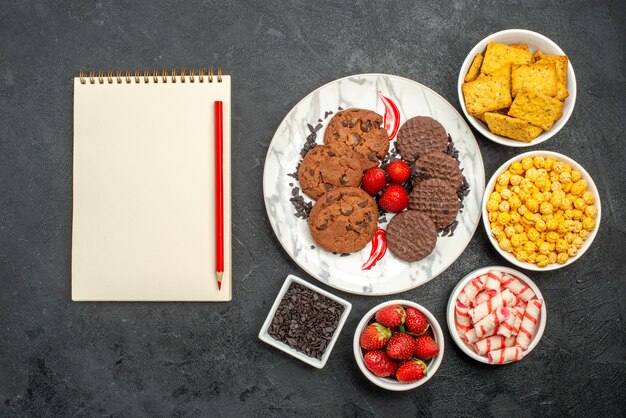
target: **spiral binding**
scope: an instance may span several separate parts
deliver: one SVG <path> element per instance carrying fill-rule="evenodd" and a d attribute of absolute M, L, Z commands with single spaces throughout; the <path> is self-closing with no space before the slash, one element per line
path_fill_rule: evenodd
<path fill-rule="evenodd" d="M 93 71 L 88 72 L 84 70 L 79 71 L 80 84 L 106 84 L 118 84 L 161 83 L 188 83 L 204 83 L 206 77 L 206 82 L 210 83 L 214 82 L 214 77 L 218 83 L 222 83 L 222 69 L 218 67 L 217 72 L 217 76 L 214 75 L 213 68 L 209 68 L 205 73 L 205 69 L 195 70 L 191 70 L 181 69 L 179 74 L 176 69 L 172 69 L 170 74 L 167 69 L 160 70 L 156 69 L 152 71 L 146 69 L 142 72 L 137 70 L 131 71 Z"/>

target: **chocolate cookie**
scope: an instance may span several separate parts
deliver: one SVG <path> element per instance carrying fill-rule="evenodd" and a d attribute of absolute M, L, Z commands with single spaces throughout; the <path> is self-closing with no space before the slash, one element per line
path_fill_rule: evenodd
<path fill-rule="evenodd" d="M 406 160 L 410 162 L 425 154 L 437 151 L 443 152 L 447 149 L 448 143 L 447 133 L 442 125 L 434 119 L 426 116 L 416 116 L 406 121 L 401 127 L 398 132 L 396 146 L 401 156 Z"/>
<path fill-rule="evenodd" d="M 373 237 L 377 228 L 378 207 L 374 199 L 362 189 L 355 187 L 342 187 L 327 192 L 317 200 L 310 213 L 308 224 L 313 240 L 322 248 L 328 251 L 343 253 L 357 252 L 364 248 Z"/>
<path fill-rule="evenodd" d="M 326 192 L 337 187 L 345 187 L 347 186 L 358 187 L 361 181 L 362 171 L 358 154 L 345 144 L 340 143 L 336 143 L 331 145 L 319 145 L 310 150 L 306 155 L 301 164 L 298 170 L 298 179 L 302 188 L 303 192 L 313 199 L 316 200 Z"/>
<path fill-rule="evenodd" d="M 447 154 L 440 152 L 433 152 L 421 156 L 415 162 L 414 172 L 412 176 L 412 183 L 414 186 L 420 181 L 431 178 L 435 178 L 447 181 L 455 190 L 459 190 L 463 182 L 463 177 L 457 161 Z"/>
<path fill-rule="evenodd" d="M 454 221 L 460 207 L 460 203 L 456 191 L 447 181 L 439 179 L 428 179 L 418 183 L 410 193 L 408 207 L 411 209 L 418 210 L 429 216 L 435 224 L 437 228 L 444 228 Z"/>
<path fill-rule="evenodd" d="M 421 212 L 413 210 L 407 210 L 394 216 L 389 223 L 386 230 L 387 244 L 390 251 L 397 257 L 408 262 L 418 261 L 426 257 L 431 254 L 436 244 L 437 238 L 437 228 L 431 219 L 425 214 Z"/>
<path fill-rule="evenodd" d="M 389 149 L 389 139 L 386 130 L 381 127 L 383 120 L 382 116 L 370 110 L 352 108 L 337 112 L 330 121 L 324 135 L 324 143 L 328 145 L 335 143 L 342 143 L 346 144 L 359 154 L 363 171 L 373 167 L 378 166 L 380 160 L 384 159 Z"/>

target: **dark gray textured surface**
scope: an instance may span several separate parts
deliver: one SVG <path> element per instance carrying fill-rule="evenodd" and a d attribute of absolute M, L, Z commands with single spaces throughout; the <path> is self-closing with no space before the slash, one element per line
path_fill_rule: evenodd
<path fill-rule="evenodd" d="M 588 2 L 488 1 L 388 2 L 317 2 L 271 3 L 262 0 L 246 2 L 98 2 L 1 2 L 0 11 L 0 416 L 95 415 L 135 416 L 206 415 L 345 415 L 349 416 L 398 415 L 563 415 L 614 416 L 626 407 L 626 269 L 624 265 L 626 230 L 625 74 L 624 70 L 625 10 L 621 1 Z M 292 272 L 310 280 L 288 257 L 272 234 L 263 206 L 261 184 L 264 156 L 274 131 L 288 110 L 308 92 L 329 81 L 353 73 L 380 72 L 405 76 L 435 89 L 460 110 L 456 93 L 457 72 L 468 51 L 487 34 L 515 26 L 545 33 L 569 54 L 576 71 L 579 95 L 574 114 L 563 130 L 541 148 L 565 153 L 580 162 L 595 179 L 603 199 L 603 221 L 595 244 L 583 258 L 568 269 L 534 275 L 548 303 L 547 329 L 541 343 L 523 363 L 497 368 L 477 364 L 456 349 L 448 337 L 443 366 L 426 386 L 405 394 L 388 393 L 372 385 L 361 374 L 352 358 L 351 338 L 358 320 L 372 305 L 388 299 L 345 295 L 355 306 L 325 370 L 317 371 L 263 344 L 255 337 L 285 276 Z M 233 117 L 234 301 L 229 304 L 184 304 L 72 303 L 69 296 L 70 278 L 72 115 L 72 77 L 81 69 L 189 68 L 221 65 L 233 78 Z M 425 305 L 444 323 L 447 296 L 460 278 L 476 267 L 504 262 L 489 245 L 481 226 L 464 254 L 441 276 L 418 289 L 398 295 Z M 502 162 L 520 152 L 479 138 L 488 178 Z"/>

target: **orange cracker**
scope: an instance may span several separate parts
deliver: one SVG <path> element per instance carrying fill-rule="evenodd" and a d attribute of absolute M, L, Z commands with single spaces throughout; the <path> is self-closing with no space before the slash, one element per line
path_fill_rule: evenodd
<path fill-rule="evenodd" d="M 533 91 L 537 93 L 545 94 L 552 97 L 556 96 L 558 87 L 556 67 L 555 63 L 545 63 L 537 62 L 537 63 L 526 65 L 513 65 L 512 72 L 512 96 L 514 97 L 522 90 Z"/>
<path fill-rule="evenodd" d="M 550 129 L 555 121 L 559 119 L 562 115 L 563 102 L 555 98 L 542 94 L 538 94 L 534 92 L 523 90 L 517 94 L 508 113 L 508 115 L 525 121 L 546 130 Z"/>
<path fill-rule="evenodd" d="M 543 53 L 539 50 L 538 49 L 534 55 L 533 54 L 532 61 L 533 63 L 538 61 L 543 55 Z"/>
<path fill-rule="evenodd" d="M 530 142 L 538 136 L 542 131 L 542 129 L 522 120 L 499 114 L 499 113 L 488 112 L 484 115 L 489 128 L 492 133 L 509 138 L 525 142 Z"/>
<path fill-rule="evenodd" d="M 469 82 L 475 80 L 479 74 L 482 62 L 483 62 L 483 58 L 482 54 L 478 53 L 474 58 L 468 71 L 464 79 L 465 82 Z"/>
<path fill-rule="evenodd" d="M 543 55 L 539 56 L 537 62 L 540 63 L 554 63 L 556 67 L 557 85 L 557 92 L 555 97 L 560 100 L 563 100 L 570 95 L 569 94 L 567 88 L 567 77 L 568 61 L 568 57 L 564 55 Z"/>
<path fill-rule="evenodd" d="M 531 63 L 532 57 L 532 52 L 495 42 L 492 42 L 487 45 L 487 47 L 481 68 L 481 73 L 490 74 L 507 64 L 527 64 Z"/>
<path fill-rule="evenodd" d="M 473 81 L 462 85 L 462 89 L 467 110 L 471 115 L 475 115 L 490 111 L 509 107 L 512 101 L 511 92 L 510 65 L 506 65 L 493 73 L 484 77 L 480 77 Z"/>
<path fill-rule="evenodd" d="M 517 43 L 515 44 L 511 44 L 510 47 L 515 48 L 521 49 L 524 50 L 529 51 L 529 47 L 528 44 Z"/>

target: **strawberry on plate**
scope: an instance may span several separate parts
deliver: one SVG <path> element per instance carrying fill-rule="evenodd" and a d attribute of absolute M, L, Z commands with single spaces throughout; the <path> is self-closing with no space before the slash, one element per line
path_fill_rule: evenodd
<path fill-rule="evenodd" d="M 387 167 L 386 171 L 392 183 L 400 184 L 405 182 L 409 179 L 411 172 L 409 165 L 405 162 L 401 160 L 392 161 Z"/>
<path fill-rule="evenodd" d="M 368 370 L 369 370 L 374 374 L 379 377 L 388 377 L 393 375 L 396 370 L 398 363 L 394 359 L 390 358 L 384 350 L 375 350 L 373 351 L 368 351 L 364 356 L 364 363 Z"/>
<path fill-rule="evenodd" d="M 387 184 L 387 180 L 385 172 L 382 168 L 378 167 L 371 167 L 363 176 L 361 182 L 361 188 L 369 194 L 374 196 L 382 190 Z"/>
<path fill-rule="evenodd" d="M 379 204 L 382 209 L 388 212 L 394 213 L 398 213 L 402 211 L 407 207 L 409 198 L 408 193 L 405 188 L 400 185 L 396 184 L 391 184 L 386 188 L 382 194 L 379 199 Z"/>
<path fill-rule="evenodd" d="M 415 339 L 416 341 L 415 356 L 422 360 L 429 360 L 436 356 L 439 352 L 439 347 L 435 341 L 431 336 L 423 335 L 424 336 L 419 336 Z"/>
<path fill-rule="evenodd" d="M 396 377 L 400 382 L 407 383 L 412 383 L 421 379 L 426 376 L 427 372 L 427 368 L 424 362 L 418 359 L 411 359 L 400 366 L 396 371 Z"/>
<path fill-rule="evenodd" d="M 360 336 L 360 345 L 363 349 L 368 350 L 375 350 L 383 348 L 388 341 L 391 337 L 391 333 L 390 329 L 378 323 L 373 323 L 366 327 L 362 332 Z"/>
<path fill-rule="evenodd" d="M 411 336 L 405 333 L 399 333 L 392 336 L 389 341 L 387 345 L 386 350 L 387 354 L 392 358 L 401 360 L 405 360 L 410 358 L 413 354 L 415 350 L 415 339 Z"/>
<path fill-rule="evenodd" d="M 429 324 L 427 318 L 420 311 L 416 309 L 411 307 L 406 307 L 406 313 L 405 326 L 408 332 L 417 335 L 421 335 L 425 333 L 429 328 Z"/>
<path fill-rule="evenodd" d="M 385 307 L 376 312 L 375 317 L 376 321 L 388 327 L 396 327 L 400 326 L 404 322 L 406 315 L 404 308 L 400 305 L 395 304 Z"/>

